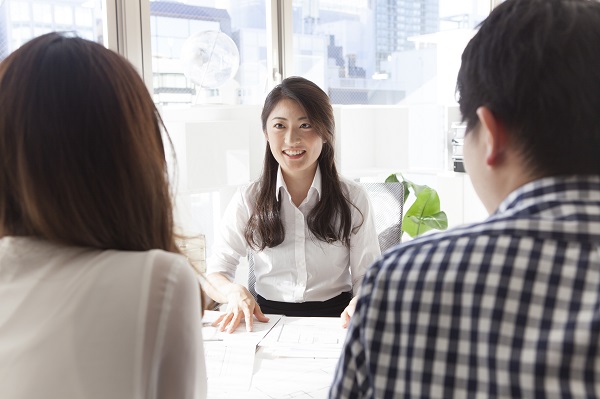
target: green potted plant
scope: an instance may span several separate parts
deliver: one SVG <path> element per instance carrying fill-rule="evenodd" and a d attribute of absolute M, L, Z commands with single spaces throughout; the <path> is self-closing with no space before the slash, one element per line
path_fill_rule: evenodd
<path fill-rule="evenodd" d="M 448 225 L 447 215 L 440 209 L 440 200 L 437 191 L 430 187 L 425 185 L 418 185 L 408 180 L 400 173 L 394 173 L 386 178 L 385 183 L 399 182 L 403 184 L 404 192 L 404 205 L 412 190 L 416 198 L 408 210 L 404 212 L 402 223 L 402 231 L 414 238 L 424 233 L 433 229 L 438 230 L 443 230 L 447 229 Z"/>

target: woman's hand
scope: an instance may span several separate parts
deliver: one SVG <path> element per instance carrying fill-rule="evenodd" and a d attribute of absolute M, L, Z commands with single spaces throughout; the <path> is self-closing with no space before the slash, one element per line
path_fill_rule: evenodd
<path fill-rule="evenodd" d="M 226 331 L 230 333 L 236 330 L 243 318 L 245 319 L 246 329 L 248 332 L 252 331 L 253 325 L 253 315 L 261 322 L 268 322 L 269 320 L 262 312 L 259 306 L 252 295 L 244 286 L 237 284 L 232 284 L 229 289 L 226 295 L 227 299 L 227 308 L 224 314 L 218 317 L 211 325 L 218 327 L 220 331 Z"/>
<path fill-rule="evenodd" d="M 340 317 L 342 321 L 342 326 L 343 328 L 347 328 L 349 324 L 351 318 L 354 313 L 356 307 L 357 299 L 358 301 L 358 296 L 356 296 L 352 298 L 352 299 L 344 310 L 340 316 Z"/>

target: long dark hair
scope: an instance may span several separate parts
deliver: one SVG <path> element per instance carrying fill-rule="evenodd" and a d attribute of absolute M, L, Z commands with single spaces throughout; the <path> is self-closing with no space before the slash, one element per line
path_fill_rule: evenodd
<path fill-rule="evenodd" d="M 174 239 L 173 215 L 165 155 L 161 133 L 162 122 L 145 85 L 133 67 L 124 58 L 96 43 L 69 35 L 50 33 L 31 40 L 7 57 L 0 65 L 0 235 L 33 236 L 69 245 L 108 249 L 143 251 L 153 249 L 179 252 Z"/>
<path fill-rule="evenodd" d="M 350 247 L 350 237 L 353 231 L 350 206 L 355 207 L 342 190 L 334 158 L 335 126 L 332 107 L 327 94 L 311 81 L 300 77 L 290 77 L 285 79 L 270 92 L 265 101 L 261 116 L 263 132 L 266 132 L 267 119 L 277 104 L 284 99 L 290 99 L 296 102 L 303 108 L 320 137 L 325 141 L 318 162 L 322 177 L 322 191 L 320 201 L 307 217 L 307 225 L 316 238 L 327 243 L 341 241 L 346 247 Z M 278 163 L 271 153 L 270 144 L 266 142 L 263 171 L 258 183 L 259 191 L 254 210 L 246 227 L 245 238 L 249 246 L 256 250 L 275 247 L 283 242 L 285 233 L 280 213 L 281 204 L 275 197 Z"/>

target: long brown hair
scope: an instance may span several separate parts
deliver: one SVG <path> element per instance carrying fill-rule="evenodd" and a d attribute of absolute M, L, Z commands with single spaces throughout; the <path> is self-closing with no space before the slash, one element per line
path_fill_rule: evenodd
<path fill-rule="evenodd" d="M 130 63 L 117 54 L 96 43 L 69 35 L 50 33 L 31 40 L 7 57 L 0 65 L 0 235 L 35 236 L 64 244 L 97 248 L 142 251 L 156 248 L 179 253 L 174 238 L 173 217 L 165 154 L 161 133 L 162 122 L 144 83 Z"/>
<path fill-rule="evenodd" d="M 318 162 L 322 177 L 322 191 L 320 200 L 307 217 L 307 224 L 311 232 L 317 239 L 329 243 L 340 241 L 346 246 L 350 247 L 350 238 L 352 231 L 351 206 L 355 207 L 342 190 L 334 158 L 335 124 L 332 107 L 328 95 L 314 83 L 301 77 L 290 77 L 285 79 L 267 95 L 261 115 L 263 132 L 266 132 L 267 119 L 277 104 L 284 99 L 290 99 L 296 102 L 303 108 L 320 137 L 325 141 Z M 256 250 L 275 247 L 283 242 L 285 233 L 280 213 L 281 204 L 275 197 L 278 164 L 271 152 L 270 145 L 266 142 L 263 171 L 259 181 L 259 191 L 254 210 L 246 227 L 245 238 L 249 246 Z"/>

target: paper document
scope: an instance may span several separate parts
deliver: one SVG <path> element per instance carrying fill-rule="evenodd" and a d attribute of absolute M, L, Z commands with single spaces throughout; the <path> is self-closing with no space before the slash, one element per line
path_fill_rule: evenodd
<path fill-rule="evenodd" d="M 208 399 L 229 399 L 233 398 L 256 399 L 310 399 L 323 399 L 327 398 L 334 371 L 345 340 L 346 330 L 341 327 L 340 318 L 300 318 L 275 315 L 267 315 L 271 320 L 267 323 L 254 322 L 254 332 L 246 332 L 243 324 L 232 334 L 216 331 L 216 327 L 206 327 L 222 313 L 206 311 L 203 320 L 203 330 L 208 382 Z"/>
<path fill-rule="evenodd" d="M 341 327 L 341 321 L 336 318 L 306 318 L 284 317 L 269 333 L 259 344 L 260 348 L 273 347 L 277 348 L 276 352 L 278 356 L 293 357 L 334 358 L 338 358 L 345 339 L 347 330 Z"/>
<path fill-rule="evenodd" d="M 227 345 L 246 344 L 252 344 L 257 345 L 264 337 L 280 320 L 284 316 L 278 315 L 265 315 L 269 318 L 269 322 L 261 322 L 255 319 L 253 323 L 253 331 L 247 333 L 245 323 L 243 320 L 235 331 L 229 334 L 227 331 L 220 332 L 218 328 L 210 325 L 223 313 L 216 311 L 205 311 L 202 321 L 203 325 L 203 335 L 204 341 L 224 341 Z"/>
<path fill-rule="evenodd" d="M 254 320 L 253 332 L 247 332 L 244 320 L 233 333 L 219 331 L 217 327 L 210 326 L 223 312 L 205 311 L 202 321 L 203 327 L 203 334 L 208 383 L 213 386 L 226 387 L 230 390 L 248 390 L 251 384 L 255 360 L 256 346 L 263 338 L 281 319 L 282 315 L 266 315 L 270 321 L 265 323 Z"/>
<path fill-rule="evenodd" d="M 269 393 L 269 398 L 318 399 L 327 399 L 338 358 L 325 358 L 285 357 L 279 355 L 280 348 L 270 347 L 260 347 L 256 355 L 260 362 L 260 367 L 253 377 L 252 384 L 254 390 Z M 238 396 L 237 397 L 246 399 L 250 396 Z M 271 351 L 276 353 L 270 354 Z"/>
<path fill-rule="evenodd" d="M 256 347 L 252 346 L 237 345 L 231 346 L 225 345 L 221 342 L 212 341 L 204 342 L 204 348 L 208 383 L 213 386 L 226 387 L 230 389 L 248 390 L 251 384 L 254 367 Z"/>

